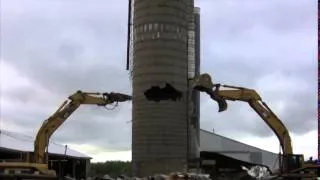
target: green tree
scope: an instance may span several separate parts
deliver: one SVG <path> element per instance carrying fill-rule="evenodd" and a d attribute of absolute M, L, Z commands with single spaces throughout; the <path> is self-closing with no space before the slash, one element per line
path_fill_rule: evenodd
<path fill-rule="evenodd" d="M 99 175 L 103 175 L 107 174 L 112 177 L 114 178 L 119 176 L 120 175 L 132 176 L 131 163 L 130 161 L 107 161 L 103 163 L 99 162 L 100 163 L 91 163 L 89 168 L 89 172 L 88 175 L 92 177 Z"/>

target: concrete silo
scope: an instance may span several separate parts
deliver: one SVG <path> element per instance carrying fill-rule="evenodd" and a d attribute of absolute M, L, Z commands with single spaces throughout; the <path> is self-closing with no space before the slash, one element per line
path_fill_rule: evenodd
<path fill-rule="evenodd" d="M 186 165 L 188 153 L 188 108 L 188 59 L 188 19 L 193 11 L 193 0 L 135 0 L 133 10 L 133 41 L 132 84 L 133 88 L 132 131 L 132 152 L 133 174 L 136 176 L 144 176 L 159 173 L 167 173 L 173 171 L 183 171 Z M 153 102 L 146 99 L 143 93 L 152 86 L 163 86 L 167 82 L 183 93 L 183 97 L 181 101 L 174 102 L 170 101 Z"/>

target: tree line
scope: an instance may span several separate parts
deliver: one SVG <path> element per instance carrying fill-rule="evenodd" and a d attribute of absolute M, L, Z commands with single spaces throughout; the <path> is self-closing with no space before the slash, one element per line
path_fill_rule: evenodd
<path fill-rule="evenodd" d="M 132 175 L 131 162 L 129 161 L 105 161 L 107 162 L 90 163 L 88 175 L 91 177 L 95 176 L 99 176 L 107 174 L 112 177 L 115 178 L 121 175 L 130 176 Z"/>

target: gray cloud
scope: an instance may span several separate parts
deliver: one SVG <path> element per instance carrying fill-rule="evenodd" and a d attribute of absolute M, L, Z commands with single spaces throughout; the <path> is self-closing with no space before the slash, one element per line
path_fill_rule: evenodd
<path fill-rule="evenodd" d="M 2 118 L 22 127 L 27 127 L 26 133 L 35 133 L 41 122 L 54 112 L 58 107 L 70 94 L 79 89 L 86 91 L 114 91 L 132 93 L 128 73 L 125 69 L 127 1 L 88 1 L 32 0 L 27 2 L 20 0 L 3 0 L 1 7 L 1 58 L 37 86 L 25 86 L 2 93 Z M 201 8 L 202 60 L 201 64 L 202 72 L 209 72 L 217 82 L 256 89 L 270 106 L 294 133 L 303 134 L 315 128 L 316 116 L 316 16 L 316 1 L 296 0 L 274 0 L 264 1 L 248 0 L 240 1 L 234 0 L 224 1 L 200 0 L 196 2 Z M 131 105 L 127 103 L 120 104 L 115 110 L 107 112 L 96 107 L 85 107 L 80 109 L 56 132 L 53 139 L 63 143 L 90 143 L 106 149 L 128 149 L 131 145 L 131 124 L 125 123 L 131 119 Z M 229 111 L 217 114 L 217 105 L 202 94 L 201 127 L 208 130 L 215 128 L 216 132 L 233 137 L 244 135 L 270 136 L 272 132 L 246 103 L 229 102 Z M 49 92 L 42 93 L 43 90 L 33 87 L 41 87 Z"/>
<path fill-rule="evenodd" d="M 128 76 L 128 72 L 124 71 L 125 65 L 125 47 L 126 31 L 125 14 L 119 14 L 124 9 L 117 3 L 107 5 L 113 10 L 107 11 L 99 5 L 94 3 L 82 2 L 69 1 L 64 4 L 60 1 L 47 3 L 35 1 L 35 6 L 26 5 L 31 9 L 24 8 L 23 15 L 12 14 L 12 11 L 6 10 L 11 16 L 4 14 L 2 20 L 3 24 L 2 29 L 2 43 L 1 54 L 3 58 L 8 60 L 12 64 L 16 66 L 29 77 L 35 80 L 45 87 L 49 87 L 56 92 L 67 93 L 81 87 L 86 89 L 89 87 L 99 90 L 105 86 L 107 90 L 113 76 L 123 80 L 112 81 L 114 87 L 124 87 L 129 85 Z M 11 2 L 7 1 L 2 5 L 5 10 L 7 3 L 9 7 Z M 69 11 L 76 4 L 75 11 Z M 18 48 L 21 53 L 15 53 Z"/>
<path fill-rule="evenodd" d="M 113 150 L 126 150 L 130 147 L 131 136 L 130 138 L 131 126 L 130 122 L 131 118 L 131 105 L 129 101 L 124 103 L 119 103 L 118 106 L 110 105 L 105 108 L 104 107 L 84 105 L 79 107 L 77 111 L 73 113 L 55 133 L 52 138 L 54 141 L 65 144 L 74 143 L 82 144 L 84 143 L 97 145 L 101 148 Z M 7 104 L 5 99 L 3 104 L 1 118 L 9 122 L 14 122 L 19 126 L 24 128 L 24 134 L 27 134 L 35 136 L 43 121 L 53 114 L 60 104 L 52 103 L 47 105 L 33 104 L 23 101 L 14 101 L 14 107 Z M 64 99 L 60 102 L 62 103 Z"/>
<path fill-rule="evenodd" d="M 127 122 L 131 121 L 131 106 L 126 103 L 118 106 L 115 110 L 109 111 L 102 108 L 94 108 L 90 107 L 81 108 L 81 111 L 74 113 L 72 117 L 59 129 L 53 138 L 58 142 L 65 143 L 90 144 L 98 145 L 101 148 L 117 150 L 127 150 L 131 148 L 131 124 Z"/>
<path fill-rule="evenodd" d="M 295 133 L 302 134 L 316 128 L 316 71 L 316 10 L 315 1 L 270 1 L 266 2 L 246 0 L 247 1 L 218 1 L 213 4 L 211 1 L 199 1 L 202 14 L 202 38 L 202 58 L 202 72 L 210 72 L 216 82 L 256 89 L 262 97 L 287 125 L 289 130 Z M 201 127 L 210 131 L 214 128 L 218 132 L 230 136 L 237 136 L 234 134 L 247 134 L 263 136 L 269 136 L 273 133 L 247 104 L 229 102 L 229 111 L 218 114 L 211 111 L 218 108 L 215 103 L 205 99 L 204 94 L 201 99 L 203 103 L 201 111 Z M 281 83 L 285 85 L 275 90 L 268 88 Z M 281 113 L 276 105 L 280 103 L 284 104 Z M 274 77 L 270 82 L 267 77 L 274 74 L 280 78 Z M 286 87 L 288 81 L 296 86 Z"/>
<path fill-rule="evenodd" d="M 316 91 L 317 93 L 316 83 L 310 83 L 312 82 L 316 82 L 315 76 L 311 82 L 304 79 L 305 75 L 300 73 L 301 77 L 297 77 L 292 75 L 290 77 L 284 70 L 284 73 L 280 73 L 266 78 L 261 77 L 251 86 L 246 86 L 256 90 L 262 98 L 279 118 L 284 122 L 290 132 L 298 134 L 303 134 L 316 128 L 316 116 L 317 106 Z M 219 131 L 226 134 L 236 134 L 235 130 L 239 133 L 249 134 L 261 136 L 269 136 L 273 134 L 269 128 L 253 110 L 246 103 L 229 101 L 229 107 L 227 111 L 220 114 L 216 113 L 212 113 L 213 110 L 217 110 L 217 104 L 210 100 L 206 100 L 207 101 L 202 107 L 202 114 L 203 128 L 210 130 L 214 127 L 219 133 Z M 250 84 L 250 81 L 244 81 L 244 83 Z M 238 85 L 240 84 L 238 80 Z"/>

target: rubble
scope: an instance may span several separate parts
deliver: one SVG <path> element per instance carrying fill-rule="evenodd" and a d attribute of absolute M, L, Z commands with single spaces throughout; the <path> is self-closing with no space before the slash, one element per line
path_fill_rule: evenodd
<path fill-rule="evenodd" d="M 243 166 L 242 165 L 242 169 L 246 171 L 247 171 L 248 175 L 252 176 L 250 177 L 254 177 L 254 178 L 259 180 L 262 179 L 266 178 L 270 176 L 270 174 L 267 168 L 265 167 L 258 166 L 254 166 L 249 169 Z"/>
<path fill-rule="evenodd" d="M 89 178 L 87 179 L 94 180 L 106 180 L 104 179 L 111 180 L 211 180 L 208 174 L 203 174 L 189 173 L 173 172 L 168 175 L 164 174 L 157 174 L 152 176 L 144 177 L 132 177 L 120 176 L 114 179 L 107 175 L 102 176 L 104 177 Z"/>

